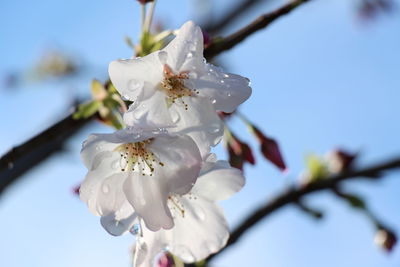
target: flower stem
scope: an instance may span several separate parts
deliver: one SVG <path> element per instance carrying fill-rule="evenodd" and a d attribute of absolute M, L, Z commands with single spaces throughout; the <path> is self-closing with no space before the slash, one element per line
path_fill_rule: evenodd
<path fill-rule="evenodd" d="M 154 2 L 151 2 L 149 13 L 146 17 L 146 22 L 145 20 L 144 28 L 143 32 L 149 32 L 150 30 L 151 25 L 153 17 L 156 4 L 156 0 L 152 1 Z"/>
<path fill-rule="evenodd" d="M 143 35 L 144 30 L 146 15 L 146 4 L 141 4 L 141 32 Z"/>

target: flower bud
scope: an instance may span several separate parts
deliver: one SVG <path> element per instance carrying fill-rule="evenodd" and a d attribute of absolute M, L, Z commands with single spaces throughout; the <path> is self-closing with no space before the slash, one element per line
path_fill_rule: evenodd
<path fill-rule="evenodd" d="M 212 40 L 211 39 L 210 35 L 206 31 L 202 30 L 203 37 L 203 41 L 204 47 L 206 47 L 210 45 Z"/>
<path fill-rule="evenodd" d="M 153 0 L 137 0 L 139 3 L 143 5 L 144 4 L 155 1 Z"/>
<path fill-rule="evenodd" d="M 397 238 L 395 234 L 391 231 L 390 230 L 381 228 L 376 233 L 374 240 L 375 244 L 379 246 L 388 252 L 391 252 L 397 242 Z"/>
<path fill-rule="evenodd" d="M 231 136 L 228 139 L 228 150 L 230 161 L 232 166 L 242 169 L 243 167 L 244 162 L 247 162 L 254 166 L 255 162 L 255 159 L 251 150 L 250 146 L 239 139 L 233 134 L 231 132 Z"/>
<path fill-rule="evenodd" d="M 357 156 L 356 154 L 352 154 L 346 151 L 339 149 L 335 150 L 334 150 L 328 154 L 328 162 L 329 168 L 332 173 L 338 173 L 342 172 L 351 168 Z"/>
<path fill-rule="evenodd" d="M 255 136 L 261 145 L 261 151 L 265 158 L 268 160 L 281 170 L 284 171 L 287 169 L 280 151 L 278 143 L 273 139 L 266 136 L 256 127 L 253 125 L 251 125 L 251 131 Z"/>
<path fill-rule="evenodd" d="M 156 267 L 173 267 L 174 265 L 174 261 L 172 256 L 168 253 L 163 253 L 158 260 Z"/>

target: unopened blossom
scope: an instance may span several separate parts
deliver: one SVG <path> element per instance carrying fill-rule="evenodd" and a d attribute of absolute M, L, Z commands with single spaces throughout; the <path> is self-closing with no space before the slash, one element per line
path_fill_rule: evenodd
<path fill-rule="evenodd" d="M 134 266 L 139 267 L 151 267 L 158 254 L 166 250 L 178 257 L 186 263 L 190 263 L 202 260 L 211 254 L 218 252 L 221 248 L 225 246 L 229 236 L 229 229 L 221 208 L 214 202 L 228 198 L 243 187 L 245 180 L 241 173 L 238 169 L 230 167 L 226 161 L 215 161 L 210 159 L 204 164 L 200 175 L 191 191 L 184 195 L 177 195 L 171 194 L 168 200 L 168 206 L 173 217 L 175 225 L 172 229 L 166 230 L 162 229 L 156 232 L 135 224 L 138 227 L 136 233 L 137 239 L 134 258 Z"/>
<path fill-rule="evenodd" d="M 149 230 L 170 229 L 174 226 L 173 218 L 168 205 L 170 196 L 174 195 L 179 196 L 189 192 L 198 177 L 202 162 L 201 156 L 196 144 L 189 136 L 174 136 L 164 132 L 145 132 L 137 133 L 128 128 L 111 134 L 95 134 L 90 136 L 83 145 L 81 156 L 84 163 L 89 170 L 80 188 L 80 198 L 87 203 L 89 210 L 96 215 L 101 216 L 102 225 L 112 234 L 117 235 L 125 231 L 124 227 L 128 227 L 138 215 Z M 134 209 L 136 215 L 132 215 Z M 111 225 L 117 221 L 117 225 Z"/>
<path fill-rule="evenodd" d="M 144 57 L 111 62 L 109 68 L 110 79 L 123 97 L 134 102 L 123 117 L 127 125 L 146 128 L 159 127 L 165 127 L 171 132 L 183 132 L 189 134 L 199 146 L 203 156 L 208 154 L 210 146 L 216 145 L 220 140 L 223 134 L 222 122 L 215 111 L 232 112 L 251 95 L 248 79 L 238 75 L 226 73 L 214 66 L 206 63 L 203 54 L 203 36 L 200 28 L 190 21 L 180 28 L 177 35 L 164 49 L 152 53 Z"/>

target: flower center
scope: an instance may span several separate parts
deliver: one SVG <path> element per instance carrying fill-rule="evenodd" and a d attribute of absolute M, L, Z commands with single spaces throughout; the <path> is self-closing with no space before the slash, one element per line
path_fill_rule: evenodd
<path fill-rule="evenodd" d="M 116 149 L 120 154 L 120 163 L 121 171 L 136 171 L 140 172 L 143 176 L 146 175 L 153 176 L 154 172 L 154 165 L 158 163 L 159 165 L 163 167 L 164 163 L 158 160 L 154 153 L 150 151 L 146 148 L 154 139 L 148 139 L 143 141 L 139 142 L 124 144 L 120 146 Z"/>
<path fill-rule="evenodd" d="M 161 83 L 161 87 L 167 96 L 168 105 L 170 106 L 178 100 L 184 105 L 185 110 L 188 110 L 188 106 L 181 97 L 194 96 L 200 92 L 195 89 L 190 89 L 185 86 L 185 80 L 189 79 L 189 72 L 187 71 L 180 72 L 179 74 L 175 74 L 170 67 L 166 64 L 164 64 L 164 78 Z"/>

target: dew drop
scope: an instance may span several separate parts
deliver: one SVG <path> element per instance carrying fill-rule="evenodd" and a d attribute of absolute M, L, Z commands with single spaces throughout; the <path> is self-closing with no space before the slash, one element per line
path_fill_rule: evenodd
<path fill-rule="evenodd" d="M 117 160 L 113 162 L 111 166 L 112 168 L 113 169 L 119 169 L 120 167 L 120 162 L 121 161 Z"/>
<path fill-rule="evenodd" d="M 193 54 L 194 53 L 190 52 L 187 54 L 187 58 L 193 58 Z"/>
<path fill-rule="evenodd" d="M 219 133 L 221 130 L 219 125 L 215 126 L 214 126 L 209 129 L 209 132 L 213 134 L 215 133 Z"/>
<path fill-rule="evenodd" d="M 168 56 L 167 52 L 163 51 L 160 51 L 158 54 L 159 59 L 161 64 L 164 64 L 162 65 L 166 64 L 167 60 L 167 54 Z"/>
<path fill-rule="evenodd" d="M 102 187 L 102 191 L 104 194 L 108 194 L 110 191 L 109 185 L 104 184 Z"/>
<path fill-rule="evenodd" d="M 138 224 L 134 224 L 130 230 L 129 231 L 131 234 L 137 236 L 135 235 L 139 234 L 140 230 L 140 225 Z"/>
<path fill-rule="evenodd" d="M 216 99 L 212 99 L 211 102 L 213 104 L 217 103 L 216 102 Z"/>
<path fill-rule="evenodd" d="M 187 247 L 183 245 L 177 245 L 175 249 L 177 255 L 181 255 L 180 256 L 183 260 L 187 262 L 191 262 L 195 261 L 195 259 L 188 247 Z"/>
<path fill-rule="evenodd" d="M 231 93 L 229 91 L 226 95 L 229 97 L 231 97 Z"/>
<path fill-rule="evenodd" d="M 226 82 L 224 80 L 220 80 L 220 83 L 223 84 Z"/>
<path fill-rule="evenodd" d="M 131 92 L 136 92 L 138 90 L 142 89 L 144 85 L 144 82 L 140 80 L 132 79 L 131 81 L 130 79 L 128 86 L 128 90 Z"/>
<path fill-rule="evenodd" d="M 123 95 L 122 94 L 122 99 L 125 100 L 130 100 L 130 99 L 129 95 L 125 95 L 127 94 Z"/>
<path fill-rule="evenodd" d="M 202 221 L 203 221 L 207 218 L 206 217 L 204 210 L 198 205 L 193 205 L 193 212 L 196 218 Z"/>
<path fill-rule="evenodd" d="M 226 78 L 227 78 L 231 77 L 227 74 L 222 75 Z"/>

